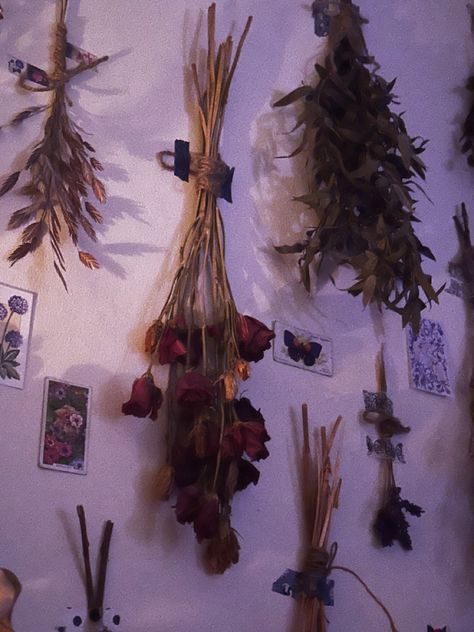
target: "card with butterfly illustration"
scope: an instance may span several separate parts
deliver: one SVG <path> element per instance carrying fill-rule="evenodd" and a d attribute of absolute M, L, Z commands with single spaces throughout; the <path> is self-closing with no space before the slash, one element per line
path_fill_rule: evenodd
<path fill-rule="evenodd" d="M 323 375 L 329 376 L 333 376 L 333 359 L 332 340 L 326 337 L 320 336 L 294 326 L 287 325 L 278 321 L 274 321 L 274 326 L 275 338 L 273 344 L 273 356 L 275 361 Z"/>

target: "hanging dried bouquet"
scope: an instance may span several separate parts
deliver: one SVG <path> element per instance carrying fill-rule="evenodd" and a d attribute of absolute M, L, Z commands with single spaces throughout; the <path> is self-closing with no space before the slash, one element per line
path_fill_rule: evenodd
<path fill-rule="evenodd" d="M 186 181 L 190 173 L 196 176 L 197 193 L 195 218 L 186 235 L 181 250 L 181 260 L 167 300 L 159 316 L 146 334 L 146 349 L 151 355 L 149 370 L 134 382 L 131 398 L 122 408 L 124 413 L 155 419 L 163 399 L 161 390 L 155 385 L 152 371 L 154 363 L 170 366 L 167 393 L 167 461 L 159 473 L 158 492 L 164 499 L 176 490 L 175 512 L 178 523 L 192 523 L 198 542 L 207 541 L 205 557 L 210 572 L 222 573 L 239 559 L 239 544 L 231 523 L 231 505 L 234 494 L 259 481 L 259 472 L 253 463 L 269 456 L 266 444 L 269 439 L 263 416 L 246 397 L 237 397 L 239 381 L 249 378 L 249 362 L 260 361 L 275 334 L 258 320 L 238 313 L 227 278 L 224 256 L 224 230 L 216 197 L 230 198 L 230 183 L 233 173 L 219 157 L 219 144 L 225 107 L 231 83 L 243 45 L 251 23 L 249 19 L 234 55 L 232 39 L 228 38 L 215 49 L 215 3 L 208 11 L 208 52 L 204 87 L 196 65 L 192 66 L 202 138 L 202 154 L 190 153 L 188 143 L 177 140 L 175 153 L 161 152 L 159 156 L 163 166 L 168 167 L 169 155 L 174 156 L 174 172 Z"/>
<path fill-rule="evenodd" d="M 61 233 L 64 226 L 78 252 L 79 260 L 88 268 L 98 268 L 99 264 L 93 255 L 80 249 L 78 245 L 81 228 L 91 240 L 97 240 L 93 223 L 102 223 L 102 215 L 87 198 L 90 191 L 102 205 L 106 200 L 105 187 L 96 172 L 104 170 L 101 164 L 92 154 L 96 151 L 82 136 L 79 128 L 70 117 L 69 108 L 72 103 L 66 92 L 66 85 L 73 77 L 106 61 L 108 56 L 97 58 L 87 55 L 75 67 L 68 69 L 66 62 L 68 49 L 66 19 L 68 0 L 58 0 L 58 12 L 53 53 L 53 72 L 43 78 L 43 86 L 33 85 L 27 69 L 19 78 L 20 87 L 31 92 L 51 92 L 49 105 L 32 107 L 17 114 L 9 125 L 16 126 L 25 120 L 46 110 L 48 114 L 44 128 L 44 137 L 33 149 L 26 161 L 24 168 L 11 174 L 0 188 L 0 196 L 6 195 L 17 183 L 22 171 L 27 171 L 31 179 L 19 191 L 30 199 L 29 204 L 12 213 L 7 229 L 17 229 L 24 226 L 20 244 L 8 257 L 12 265 L 39 247 L 45 235 L 49 237 L 54 259 L 54 268 L 67 290 L 64 274 L 66 269 L 61 247 L 64 237 Z"/>
<path fill-rule="evenodd" d="M 316 64 L 317 86 L 302 85 L 277 102 L 275 106 L 285 106 L 298 102 L 301 106 L 295 129 L 302 129 L 302 140 L 291 156 L 305 150 L 310 153 L 311 185 L 309 192 L 296 198 L 314 210 L 314 226 L 310 227 L 297 243 L 278 247 L 278 251 L 285 254 L 299 253 L 298 260 L 302 281 L 308 292 L 311 284 L 310 267 L 316 261 L 320 264 L 328 256 L 338 263 L 352 266 L 357 276 L 356 282 L 347 291 L 353 295 L 362 294 L 364 305 L 373 301 L 401 315 L 404 326 L 410 322 L 417 331 L 420 320 L 420 313 L 425 307 L 422 293 L 428 302 L 438 302 L 438 293 L 433 289 L 430 276 L 422 271 L 422 256 L 434 259 L 430 250 L 419 241 L 412 224 L 418 220 L 415 215 L 414 187 L 420 188 L 416 178 L 425 179 L 425 166 L 420 157 L 427 141 L 409 135 L 402 117 L 391 110 L 390 105 L 396 102 L 393 92 L 394 82 L 389 83 L 376 73 L 378 67 L 368 52 L 362 30 L 363 20 L 357 7 L 349 0 L 339 0 L 337 14 L 331 18 L 328 53 L 324 66 Z"/>
<path fill-rule="evenodd" d="M 392 546 L 396 540 L 404 550 L 412 550 L 412 541 L 408 530 L 410 526 L 405 515 L 409 514 L 416 517 L 420 517 L 424 511 L 421 507 L 401 498 L 401 489 L 395 482 L 393 463 L 395 456 L 395 450 L 391 448 L 392 436 L 410 433 L 410 427 L 404 426 L 401 422 L 393 413 L 393 403 L 387 395 L 387 387 L 383 346 L 377 358 L 377 376 L 378 388 L 377 392 L 364 391 L 365 410 L 363 414 L 364 421 L 375 426 L 381 445 L 388 446 L 381 463 L 381 494 L 380 505 L 373 524 L 373 533 L 378 543 L 383 547 Z"/>

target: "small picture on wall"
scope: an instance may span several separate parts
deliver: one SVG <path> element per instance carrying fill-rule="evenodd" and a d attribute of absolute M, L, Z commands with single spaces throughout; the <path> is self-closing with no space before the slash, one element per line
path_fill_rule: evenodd
<path fill-rule="evenodd" d="M 45 386 L 44 403 L 39 465 L 40 467 L 78 474 L 87 474 L 87 453 L 90 418 L 90 404 L 91 392 L 90 388 L 46 377 Z"/>
<path fill-rule="evenodd" d="M 419 334 L 415 334 L 409 325 L 407 329 L 408 353 L 410 369 L 410 383 L 413 388 L 441 396 L 451 396 L 451 389 L 448 372 L 448 365 L 446 343 L 446 336 L 443 328 L 440 323 L 426 319 L 421 319 Z"/>
<path fill-rule="evenodd" d="M 312 333 L 293 326 L 287 325 L 275 320 L 274 324 L 275 338 L 273 344 L 273 356 L 275 361 L 323 375 L 332 376 L 333 372 L 332 340 Z"/>
<path fill-rule="evenodd" d="M 0 385 L 22 389 L 24 385 L 33 308 L 35 295 L 28 291 L 0 283 Z"/>

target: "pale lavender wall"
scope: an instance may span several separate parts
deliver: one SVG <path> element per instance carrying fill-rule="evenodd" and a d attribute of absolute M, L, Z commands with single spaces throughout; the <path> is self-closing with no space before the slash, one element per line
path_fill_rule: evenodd
<path fill-rule="evenodd" d="M 240 30 L 249 12 L 256 16 L 230 96 L 222 154 L 236 169 L 234 205 L 222 204 L 227 234 L 229 272 L 238 307 L 268 322 L 276 318 L 333 337 L 336 372 L 331 380 L 274 363 L 269 355 L 255 367 L 247 392 L 267 418 L 272 440 L 259 485 L 235 499 L 234 523 L 242 537 L 241 563 L 221 578 L 204 575 L 191 530 L 177 525 L 169 504 L 158 508 L 147 494 L 161 456 L 162 425 L 120 417 L 120 408 L 133 377 L 146 367 L 140 350 L 145 327 L 162 306 L 177 260 L 178 245 L 191 216 L 184 185 L 158 169 L 153 155 L 195 129 L 187 108 L 188 88 L 183 86 L 183 69 L 204 0 L 71 1 L 70 39 L 92 52 L 113 54 L 100 73 L 79 79 L 71 91 L 79 120 L 90 133 L 105 167 L 110 198 L 100 248 L 103 270 L 92 273 L 81 267 L 68 247 L 70 292 L 67 296 L 51 272 L 47 251 L 10 270 L 4 258 L 18 237 L 3 230 L 18 201 L 11 195 L 0 201 L 2 280 L 39 293 L 25 390 L 0 389 L 0 565 L 12 568 L 24 583 L 15 618 L 17 632 L 47 632 L 67 623 L 66 605 L 84 611 L 83 590 L 75 559 L 78 537 L 74 506 L 84 502 L 89 517 L 92 546 L 97 544 L 102 523 L 108 517 L 117 524 L 112 545 L 107 605 L 123 616 L 120 628 L 129 632 L 277 632 L 289 630 L 293 603 L 271 592 L 271 584 L 285 568 L 295 565 L 299 546 L 291 428 L 302 401 L 308 401 L 313 423 L 328 423 L 341 413 L 345 419 L 342 497 L 334 519 L 333 538 L 339 542 L 339 562 L 359 571 L 392 611 L 401 632 L 425 632 L 427 623 L 449 625 L 450 632 L 470 632 L 474 629 L 473 572 L 472 462 L 467 455 L 469 428 L 465 380 L 469 360 L 464 337 L 465 315 L 461 301 L 447 294 L 430 314 L 446 326 L 456 397 L 441 399 L 409 390 L 404 334 L 396 317 L 380 318 L 328 284 L 311 299 L 296 285 L 294 267 L 274 254 L 271 246 L 298 229 L 300 208 L 287 200 L 304 189 L 304 178 L 294 174 L 297 164 L 273 159 L 292 145 L 282 132 L 290 127 L 290 116 L 270 109 L 272 98 L 296 86 L 309 73 L 320 44 L 315 38 L 305 3 L 279 0 L 223 0 L 217 3 L 219 32 L 224 36 L 231 25 Z M 365 34 L 386 78 L 398 77 L 397 88 L 411 133 L 429 137 L 427 189 L 435 204 L 419 200 L 420 235 L 435 251 L 439 262 L 428 266 L 437 286 L 445 280 L 447 263 L 457 249 L 451 216 L 461 199 L 471 204 L 472 177 L 458 151 L 459 120 L 467 105 L 462 90 L 473 52 L 465 0 L 366 0 L 361 8 L 370 21 Z M 385 331 L 389 384 L 398 415 L 413 428 L 406 441 L 408 464 L 396 470 L 406 496 L 424 506 L 427 515 L 411 522 L 415 552 L 374 549 L 368 527 L 373 511 L 377 464 L 365 456 L 364 432 L 357 420 L 362 389 L 374 387 L 373 359 Z M 94 392 L 89 474 L 83 478 L 41 470 L 36 466 L 44 377 L 48 375 L 92 385 Z M 1 87 L 0 120 L 44 98 L 19 94 L 5 68 L 6 55 L 13 52 L 39 65 L 46 65 L 53 1 L 4 0 L 6 19 L 0 26 Z M 330 611 L 331 631 L 380 632 L 388 627 L 376 607 L 350 578 L 336 576 L 336 606 Z M 1 133 L 0 172 L 6 175 L 38 132 L 40 120 Z"/>

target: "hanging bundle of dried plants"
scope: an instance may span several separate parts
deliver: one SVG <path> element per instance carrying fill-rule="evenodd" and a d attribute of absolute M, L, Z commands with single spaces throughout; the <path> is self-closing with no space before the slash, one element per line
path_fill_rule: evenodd
<path fill-rule="evenodd" d="M 471 310 L 470 318 L 474 316 L 474 248 L 471 239 L 468 214 L 465 204 L 462 202 L 460 211 L 457 215 L 453 217 L 460 245 L 460 266 L 464 283 L 464 298 L 469 303 Z M 474 368 L 471 368 L 471 375 L 469 383 L 470 397 L 470 415 L 472 427 L 471 432 L 470 453 L 474 456 Z M 471 339 L 470 343 L 471 347 L 473 343 Z"/>
<path fill-rule="evenodd" d="M 472 104 L 468 114 L 463 124 L 461 141 L 462 145 L 461 148 L 463 153 L 467 154 L 467 162 L 470 167 L 474 167 L 474 76 L 472 76 L 467 80 L 466 89 L 472 94 Z"/>
<path fill-rule="evenodd" d="M 330 531 L 333 512 L 338 506 L 342 481 L 339 475 L 340 467 L 340 452 L 333 465 L 331 456 L 342 419 L 338 417 L 329 432 L 324 425 L 314 433 L 314 444 L 310 437 L 307 404 L 302 405 L 303 439 L 299 464 L 301 503 L 303 509 L 304 543 L 306 555 L 303 586 L 321 586 L 319 579 L 328 577 L 332 571 L 339 570 L 349 574 L 359 581 L 370 596 L 383 610 L 389 622 L 391 632 L 397 632 L 393 619 L 385 606 L 375 595 L 357 573 L 344 566 L 335 565 L 334 561 L 337 551 L 337 543 L 330 544 Z M 309 596 L 303 587 L 303 597 L 299 600 L 298 629 L 304 632 L 326 632 L 328 627 L 324 601 L 320 596 Z"/>
<path fill-rule="evenodd" d="M 401 488 L 396 485 L 393 466 L 393 458 L 387 457 L 381 460 L 381 494 L 380 507 L 377 512 L 373 526 L 374 536 L 382 547 L 392 546 L 397 540 L 404 550 L 412 550 L 412 541 L 408 531 L 409 524 L 406 518 L 407 513 L 419 518 L 424 511 L 421 507 L 401 498 Z M 364 392 L 366 407 L 363 417 L 364 421 L 374 425 L 381 440 L 390 441 L 393 435 L 410 433 L 410 428 L 403 425 L 400 420 L 393 415 L 393 405 L 387 394 L 387 388 L 383 346 L 377 358 L 377 373 L 378 391 L 374 393 Z"/>
<path fill-rule="evenodd" d="M 175 490 L 177 496 L 175 510 L 178 523 L 192 523 L 198 542 L 207 541 L 205 559 L 209 572 L 222 573 L 239 559 L 239 544 L 230 520 L 232 499 L 236 492 L 258 482 L 259 472 L 253 463 L 268 456 L 266 443 L 269 439 L 263 416 L 246 397 L 237 397 L 239 381 L 249 378 L 249 362 L 261 360 L 275 334 L 258 320 L 238 313 L 227 278 L 224 254 L 224 229 L 216 198 L 221 193 L 230 171 L 218 155 L 225 107 L 232 79 L 251 23 L 250 17 L 234 54 L 231 36 L 215 48 L 215 3 L 208 10 L 208 54 L 203 87 L 197 65 L 192 66 L 202 138 L 202 155 L 187 155 L 191 174 L 197 169 L 196 185 L 197 193 L 195 218 L 186 235 L 181 249 L 180 263 L 164 307 L 146 334 L 146 349 L 151 355 L 149 370 L 134 382 L 130 399 L 122 408 L 123 413 L 155 419 L 163 399 L 161 390 L 155 385 L 152 370 L 154 364 L 170 365 L 167 393 L 167 463 L 159 470 L 158 494 L 165 499 Z M 166 166 L 164 159 L 171 152 L 160 152 L 160 161 Z M 178 140 L 179 147 L 188 144 Z M 175 170 L 179 157 L 175 155 Z"/>
<path fill-rule="evenodd" d="M 17 229 L 26 225 L 22 233 L 20 244 L 8 257 L 12 265 L 39 247 L 45 235 L 49 237 L 54 259 L 54 268 L 67 290 L 64 274 L 66 269 L 61 247 L 64 227 L 77 249 L 80 261 L 88 268 L 98 268 L 99 264 L 93 255 L 78 248 L 79 236 L 81 228 L 91 240 L 97 240 L 93 223 L 102 223 L 102 215 L 87 198 L 90 190 L 102 205 L 106 200 L 105 187 L 96 172 L 104 170 L 101 164 L 93 155 L 95 149 L 82 138 L 79 127 L 70 119 L 69 108 L 72 104 L 66 93 L 67 83 L 78 74 L 95 67 L 107 60 L 107 56 L 81 62 L 71 70 L 66 67 L 67 31 L 65 22 L 68 0 L 58 0 L 59 13 L 56 25 L 53 58 L 53 71 L 48 77 L 48 86 L 34 86 L 29 84 L 26 77 L 20 76 L 19 83 L 23 89 L 34 92 L 51 92 L 50 105 L 30 108 L 16 115 L 10 123 L 14 126 L 46 109 L 48 113 L 43 138 L 33 149 L 26 161 L 24 168 L 11 174 L 0 188 L 0 197 L 15 187 L 23 170 L 28 172 L 30 180 L 19 191 L 30 198 L 30 204 L 12 213 L 8 225 L 8 229 Z"/>
<path fill-rule="evenodd" d="M 304 84 L 277 102 L 275 106 L 285 106 L 298 102 L 301 107 L 295 129 L 303 129 L 301 141 L 291 157 L 305 150 L 310 153 L 311 183 L 309 192 L 296 198 L 314 211 L 314 223 L 296 244 L 277 247 L 280 254 L 299 253 L 298 261 L 302 282 L 309 292 L 311 283 L 310 267 L 316 261 L 318 265 L 329 256 L 335 263 L 352 266 L 357 276 L 356 282 L 347 291 L 354 296 L 361 294 L 365 305 L 373 301 L 401 315 L 403 324 L 411 323 L 418 330 L 421 312 L 425 307 L 425 300 L 438 302 L 438 292 L 433 289 L 430 276 L 422 271 L 422 256 L 434 259 L 430 250 L 420 242 L 414 231 L 415 211 L 414 187 L 421 189 L 416 177 L 425 178 L 426 167 L 420 157 L 427 141 L 409 135 L 402 117 L 391 110 L 391 104 L 396 102 L 392 92 L 395 81 L 389 83 L 376 73 L 378 67 L 368 52 L 362 30 L 363 20 L 357 7 L 349 0 L 341 0 L 338 15 L 331 18 L 328 53 L 324 66 L 316 64 L 318 82 L 316 87 Z"/>

